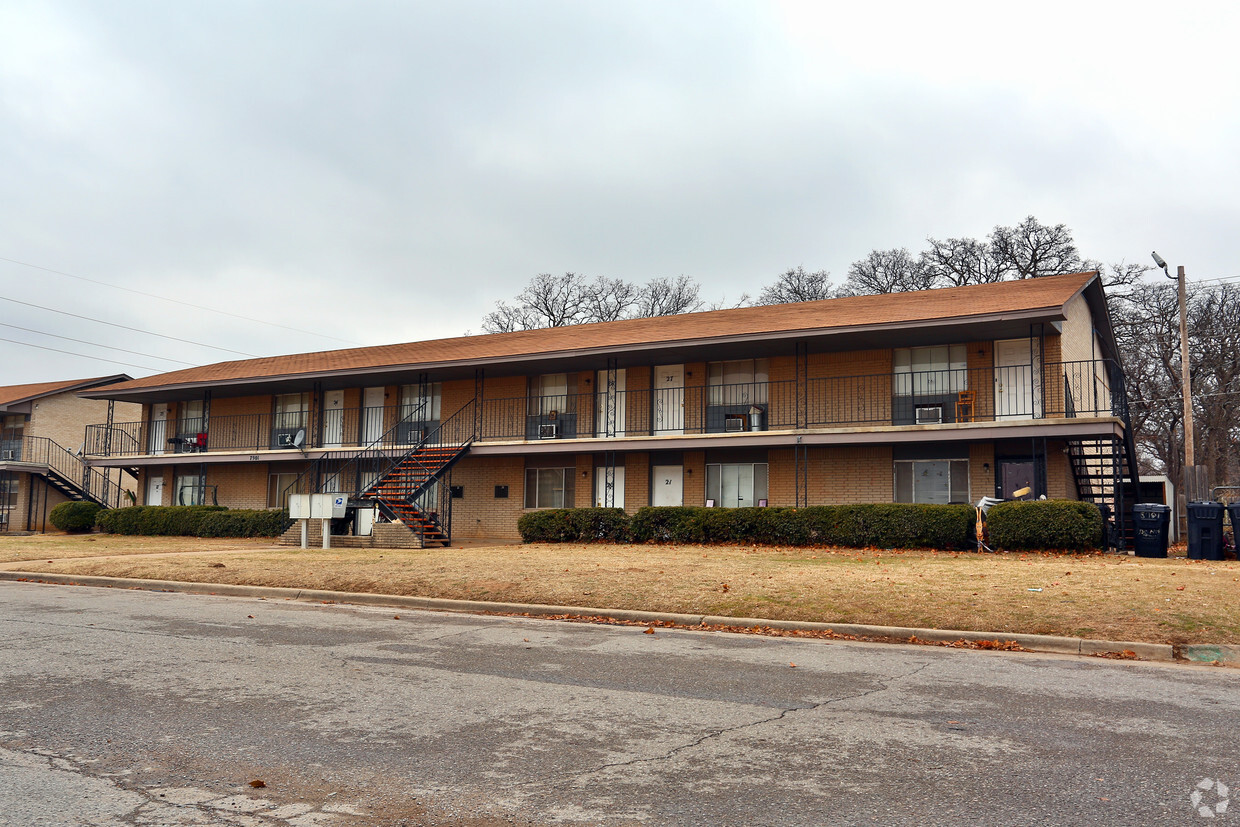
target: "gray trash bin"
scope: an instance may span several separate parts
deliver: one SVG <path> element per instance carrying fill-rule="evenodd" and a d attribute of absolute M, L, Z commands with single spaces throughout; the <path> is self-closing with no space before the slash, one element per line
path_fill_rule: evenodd
<path fill-rule="evenodd" d="M 1166 558 L 1167 554 L 1171 509 L 1165 505 L 1157 503 L 1140 503 L 1133 506 L 1134 534 L 1134 549 L 1137 557 Z"/>

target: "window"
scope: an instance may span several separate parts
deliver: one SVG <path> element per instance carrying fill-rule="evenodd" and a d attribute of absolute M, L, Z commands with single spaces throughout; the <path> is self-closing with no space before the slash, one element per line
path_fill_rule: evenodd
<path fill-rule="evenodd" d="M 180 402 L 178 409 L 179 416 L 178 435 L 195 435 L 203 431 L 203 422 L 204 404 L 202 400 Z"/>
<path fill-rule="evenodd" d="M 401 402 L 400 415 L 401 420 L 421 422 L 436 421 L 440 420 L 441 406 L 441 383 L 406 384 L 400 387 L 400 398 Z"/>
<path fill-rule="evenodd" d="M 709 405 L 747 405 L 767 402 L 767 385 L 769 374 L 769 359 L 750 359 L 708 363 Z"/>
<path fill-rule="evenodd" d="M 574 487 L 575 468 L 527 468 L 526 472 L 525 491 L 525 508 L 558 508 L 573 507 L 575 494 Z"/>
<path fill-rule="evenodd" d="M 733 464 L 707 464 L 706 498 L 725 508 L 758 506 L 759 501 L 768 499 L 768 463 L 735 463 Z"/>
<path fill-rule="evenodd" d="M 267 508 L 288 508 L 288 488 L 295 483 L 299 476 L 295 473 L 271 473 L 269 477 Z"/>
<path fill-rule="evenodd" d="M 7 472 L 0 472 L 0 509 L 7 508 L 11 508 L 16 506 L 19 489 L 19 482 L 15 473 Z"/>
<path fill-rule="evenodd" d="M 531 390 L 530 415 L 545 415 L 554 412 L 562 413 L 568 411 L 568 374 L 554 374 L 542 375 L 533 380 Z"/>
<path fill-rule="evenodd" d="M 303 393 L 285 394 L 275 396 L 275 418 L 274 427 L 278 429 L 294 429 L 305 428 L 307 423 L 307 417 L 310 405 L 310 393 Z"/>
<path fill-rule="evenodd" d="M 173 499 L 173 505 L 204 505 L 203 489 L 199 475 L 178 475 L 176 479 L 176 486 Z"/>
<path fill-rule="evenodd" d="M 893 370 L 896 395 L 906 396 L 910 395 L 927 396 L 960 392 L 968 388 L 967 349 L 965 345 L 946 345 L 932 347 L 898 348 L 893 351 Z"/>
<path fill-rule="evenodd" d="M 0 416 L 0 461 L 17 461 L 21 459 L 22 453 L 22 441 L 27 415 L 23 414 L 10 414 Z"/>
<path fill-rule="evenodd" d="M 945 504 L 970 502 L 968 460 L 912 460 L 894 462 L 895 501 L 903 503 Z"/>

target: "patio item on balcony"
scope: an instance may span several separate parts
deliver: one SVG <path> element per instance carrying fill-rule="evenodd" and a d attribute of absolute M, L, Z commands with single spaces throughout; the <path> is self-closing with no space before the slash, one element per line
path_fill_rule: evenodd
<path fill-rule="evenodd" d="M 957 395 L 957 401 L 955 407 L 955 422 L 970 422 L 974 421 L 975 413 L 975 391 L 960 391 Z"/>

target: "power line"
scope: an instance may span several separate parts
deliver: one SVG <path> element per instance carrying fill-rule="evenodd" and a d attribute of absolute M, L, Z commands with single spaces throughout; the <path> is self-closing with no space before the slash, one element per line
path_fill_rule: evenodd
<path fill-rule="evenodd" d="M 193 367 L 197 364 L 184 361 L 142 352 L 134 351 L 114 346 L 106 345 L 100 343 L 68 337 L 6 323 L 0 322 L 0 326 L 7 327 L 46 336 L 108 349 L 145 357 L 159 359 Z"/>
<path fill-rule="evenodd" d="M 101 357 L 87 355 L 29 343 L 0 337 L 0 341 L 69 355 L 84 358 L 148 370 L 159 373 L 160 369 Z"/>
<path fill-rule="evenodd" d="M 231 349 L 157 333 L 101 320 L 94 318 L 71 313 L 10 298 L 0 296 L 0 300 L 6 301 L 55 313 L 118 328 L 202 347 L 254 358 L 259 358 L 257 355 Z"/>
<path fill-rule="evenodd" d="M 262 324 L 353 345 L 360 345 L 361 343 L 343 339 L 318 332 L 306 330 L 254 318 L 147 292 L 65 272 L 42 266 L 0 256 L 0 261 L 3 261 L 111 288 L 188 307 L 234 318 L 253 323 Z"/>
<path fill-rule="evenodd" d="M 1176 396 L 1156 399 L 1142 400 L 1129 400 L 1129 405 L 1149 405 L 1160 403 L 1181 402 L 1183 398 L 1182 394 Z M 1192 395 L 1194 399 L 1198 399 L 1218 397 L 1240 395 L 1240 390 L 1202 394 L 1194 393 Z"/>

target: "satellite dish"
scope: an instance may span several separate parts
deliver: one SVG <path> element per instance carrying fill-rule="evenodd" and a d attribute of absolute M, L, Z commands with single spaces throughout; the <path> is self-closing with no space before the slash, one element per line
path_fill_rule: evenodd
<path fill-rule="evenodd" d="M 300 450 L 305 442 L 306 433 L 304 429 L 300 429 L 293 438 L 293 446 Z"/>

